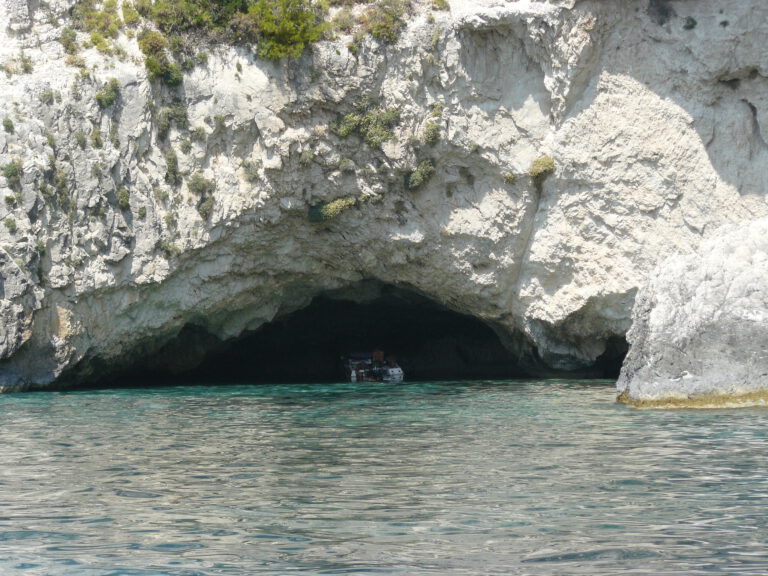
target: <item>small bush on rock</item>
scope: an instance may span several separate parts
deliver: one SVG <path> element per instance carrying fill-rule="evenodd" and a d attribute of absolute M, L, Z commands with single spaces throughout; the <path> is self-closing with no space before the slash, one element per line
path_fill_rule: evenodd
<path fill-rule="evenodd" d="M 179 255 L 181 252 L 181 250 L 176 244 L 169 240 L 164 240 L 159 243 L 159 247 L 161 251 L 165 254 L 166 258 L 170 258 Z"/>
<path fill-rule="evenodd" d="M 393 129 L 400 121 L 400 111 L 395 108 L 376 107 L 367 111 L 351 113 L 344 116 L 336 126 L 335 131 L 340 137 L 344 138 L 357 131 L 372 148 L 380 148 L 383 143 L 394 137 Z"/>
<path fill-rule="evenodd" d="M 532 164 L 529 170 L 530 177 L 536 187 L 540 187 L 546 179 L 549 176 L 554 173 L 555 167 L 555 163 L 552 157 L 547 155 L 536 159 Z"/>
<path fill-rule="evenodd" d="M 435 122 L 428 122 L 425 127 L 423 133 L 422 137 L 424 142 L 429 145 L 433 146 L 439 142 L 441 135 L 441 130 L 439 125 Z"/>
<path fill-rule="evenodd" d="M 132 2 L 125 1 L 127 2 L 123 2 L 122 8 L 123 22 L 128 26 L 134 26 L 140 22 L 141 18 L 140 14 Z"/>
<path fill-rule="evenodd" d="M 345 138 L 355 132 L 359 127 L 361 123 L 362 115 L 357 113 L 349 113 L 343 117 L 335 127 L 335 131 L 340 137 Z"/>
<path fill-rule="evenodd" d="M 90 41 L 93 46 L 100 52 L 107 54 L 111 54 L 112 52 L 111 46 L 107 39 L 99 32 L 91 32 L 90 37 Z"/>
<path fill-rule="evenodd" d="M 349 7 L 345 7 L 337 12 L 332 21 L 332 27 L 336 30 L 347 33 L 351 32 L 354 28 L 356 24 L 356 20 L 353 12 Z"/>
<path fill-rule="evenodd" d="M 3 175 L 6 179 L 8 186 L 12 189 L 17 189 L 21 187 L 21 179 L 23 172 L 23 165 L 21 160 L 14 160 L 9 163 L 4 165 L 2 171 Z"/>
<path fill-rule="evenodd" d="M 117 0 L 105 0 L 101 5 L 95 0 L 82 0 L 75 5 L 72 11 L 72 16 L 75 23 L 78 27 L 90 33 L 97 33 L 110 38 L 116 38 L 122 26 L 122 22 L 118 14 L 117 7 Z"/>
<path fill-rule="evenodd" d="M 214 205 L 214 199 L 213 194 L 216 188 L 215 180 L 205 178 L 201 173 L 195 173 L 190 178 L 187 183 L 190 192 L 201 197 L 197 207 L 199 213 L 204 220 L 208 220 L 212 214 Z"/>
<path fill-rule="evenodd" d="M 407 3 L 402 0 L 382 0 L 374 6 L 368 9 L 362 16 L 362 22 L 365 29 L 377 40 L 383 43 L 392 44 L 396 42 L 401 31 L 406 26 L 404 18 Z"/>
<path fill-rule="evenodd" d="M 310 206 L 308 213 L 308 219 L 312 222 L 322 222 L 331 220 L 337 217 L 343 212 L 356 204 L 356 199 L 350 196 L 346 196 L 327 203 L 323 203 L 315 206 Z"/>
<path fill-rule="evenodd" d="M 130 194 L 129 190 L 125 188 L 120 188 L 117 192 L 118 205 L 121 210 L 127 210 L 130 206 Z"/>
<path fill-rule="evenodd" d="M 156 31 L 148 30 L 144 29 L 139 35 L 138 40 L 139 47 L 143 54 L 147 56 L 163 53 L 167 47 L 167 42 L 163 34 Z"/>
<path fill-rule="evenodd" d="M 108 108 L 116 102 L 120 96 L 121 90 L 120 82 L 116 78 L 112 78 L 96 93 L 95 98 L 100 108 Z"/>
<path fill-rule="evenodd" d="M 313 150 L 308 149 L 301 152 L 299 156 L 299 164 L 303 166 L 309 166 L 314 160 L 315 156 Z"/>
<path fill-rule="evenodd" d="M 167 42 L 164 36 L 158 32 L 144 29 L 139 35 L 138 39 L 140 48 L 145 57 L 145 65 L 150 81 L 161 81 L 169 86 L 175 86 L 181 84 L 183 77 L 181 69 L 179 65 L 171 61 L 167 53 Z"/>
<path fill-rule="evenodd" d="M 190 141 L 198 143 L 204 143 L 207 138 L 207 134 L 204 127 L 199 126 L 190 132 Z"/>
<path fill-rule="evenodd" d="M 201 201 L 197 208 L 199 213 L 203 220 L 209 220 L 213 212 L 214 203 L 214 199 L 211 195 Z"/>
<path fill-rule="evenodd" d="M 189 178 L 188 185 L 189 191 L 200 196 L 207 196 L 211 194 L 215 191 L 216 185 L 214 181 L 210 179 L 207 179 L 199 173 L 195 173 Z"/>
<path fill-rule="evenodd" d="M 180 184 L 182 179 L 179 171 L 178 160 L 177 156 L 174 150 L 171 148 L 165 153 L 166 169 L 165 181 L 172 185 Z"/>
<path fill-rule="evenodd" d="M 13 122 L 11 118 L 7 117 L 3 119 L 3 127 L 5 132 L 11 134 L 15 133 L 15 127 Z"/>
<path fill-rule="evenodd" d="M 49 89 L 45 89 L 40 95 L 40 102 L 47 106 L 52 106 L 56 99 L 54 90 Z"/>
<path fill-rule="evenodd" d="M 84 150 L 86 148 L 87 142 L 87 138 L 84 132 L 80 131 L 79 131 L 74 134 L 76 144 L 82 149 Z"/>
<path fill-rule="evenodd" d="M 67 27 L 62 31 L 61 36 L 59 40 L 63 47 L 66 54 L 71 55 L 76 55 L 79 50 L 79 46 L 77 40 L 77 33 L 71 28 Z"/>
<path fill-rule="evenodd" d="M 187 111 L 187 107 L 183 102 L 179 102 L 170 107 L 166 107 L 160 110 L 157 117 L 157 135 L 160 140 L 165 140 L 173 123 L 180 129 L 186 129 L 189 124 Z"/>
<path fill-rule="evenodd" d="M 18 57 L 18 61 L 20 69 L 23 74 L 30 74 L 33 70 L 33 65 L 32 58 L 21 51 Z"/>
<path fill-rule="evenodd" d="M 319 40 L 322 36 L 325 26 L 321 19 L 321 13 L 314 8 L 310 0 L 257 0 L 248 8 L 248 16 L 256 22 L 256 28 L 259 39 L 259 55 L 267 59 L 298 58 L 302 53 L 306 46 Z"/>
<path fill-rule="evenodd" d="M 91 134 L 91 143 L 94 148 L 99 148 L 99 149 L 103 147 L 103 141 L 100 129 L 94 128 Z"/>
<path fill-rule="evenodd" d="M 418 164 L 416 169 L 407 176 L 406 181 L 407 188 L 412 189 L 418 188 L 425 184 L 433 175 L 435 171 L 435 167 L 433 161 L 429 160 L 425 160 Z"/>

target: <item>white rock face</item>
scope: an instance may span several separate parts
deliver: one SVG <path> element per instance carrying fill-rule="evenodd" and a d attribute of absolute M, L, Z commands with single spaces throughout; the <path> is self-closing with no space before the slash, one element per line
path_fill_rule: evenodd
<path fill-rule="evenodd" d="M 694 254 L 672 257 L 656 269 L 639 293 L 634 312 L 634 321 L 628 336 L 631 346 L 617 386 L 622 399 L 638 405 L 694 405 L 765 402 L 768 398 L 768 295 L 765 288 L 768 271 L 768 218 L 725 229 L 702 243 L 700 249 Z"/>
<path fill-rule="evenodd" d="M 86 75 L 67 58 L 58 40 L 71 2 L 42 4 L 0 0 L 0 61 L 11 74 L 0 74 L 0 120 L 11 119 L 13 131 L 0 130 L 0 167 L 17 160 L 24 166 L 20 187 L 0 176 L 0 246 L 3 250 L 0 346 L 0 390 L 45 386 L 74 369 L 85 375 L 156 350 L 190 324 L 227 339 L 307 304 L 316 294 L 371 279 L 411 288 L 451 308 L 486 320 L 533 366 L 570 370 L 591 366 L 611 342 L 627 333 L 635 292 L 656 264 L 675 253 L 690 253 L 719 226 L 766 216 L 766 89 L 764 52 L 768 6 L 758 1 L 452 1 L 452 12 L 430 12 L 427 2 L 418 5 L 396 46 L 382 46 L 368 37 L 356 54 L 348 49 L 349 36 L 319 43 L 297 63 L 261 62 L 246 48 L 211 47 L 207 62 L 186 73 L 180 90 L 149 84 L 135 38 L 120 36 L 121 56 L 106 56 L 93 48 L 79 52 Z M 341 139 L 331 126 L 363 100 L 401 111 L 394 138 L 377 151 L 354 135 Z M 331 221 L 315 224 L 306 218 L 310 206 L 347 196 L 358 202 Z M 536 187 L 527 174 L 532 162 L 545 154 L 555 159 L 556 172 Z M 435 175 L 417 190 L 404 186 L 406 174 L 428 158 L 435 164 Z M 122 85 L 120 101 L 102 111 L 94 94 L 112 77 Z M 216 182 L 210 199 L 189 188 L 195 174 Z M 440 140 L 431 146 L 421 140 L 429 121 L 440 125 Z M 172 121 L 164 136 L 164 109 L 185 110 L 188 121 Z M 167 176 L 175 153 L 181 183 Z M 129 192 L 129 206 L 121 209 L 117 196 Z M 22 57 L 31 59 L 32 72 L 22 73 Z"/>

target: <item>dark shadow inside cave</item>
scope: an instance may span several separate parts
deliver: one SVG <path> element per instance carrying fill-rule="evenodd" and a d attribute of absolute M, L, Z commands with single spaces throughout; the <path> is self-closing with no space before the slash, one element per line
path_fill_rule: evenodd
<path fill-rule="evenodd" d="M 378 347 L 394 357 L 405 371 L 406 381 L 521 378 L 532 376 L 568 376 L 531 371 L 531 364 L 504 347 L 495 331 L 479 319 L 450 310 L 413 291 L 388 285 L 367 284 L 367 299 L 352 288 L 340 293 L 319 295 L 305 308 L 283 315 L 253 331 L 231 341 L 221 342 L 200 328 L 188 325 L 173 342 L 142 363 L 143 367 L 123 374 L 114 384 L 127 385 L 170 383 L 245 383 L 338 382 L 345 378 L 340 356 L 353 352 L 369 352 Z M 594 369 L 578 376 L 609 377 L 617 373 L 625 350 L 620 349 L 599 360 Z"/>
<path fill-rule="evenodd" d="M 480 378 L 488 379 L 523 376 L 514 357 L 505 349 L 492 329 L 477 319 L 451 311 L 412 292 L 384 287 L 379 297 L 363 303 L 326 296 L 316 297 L 309 306 L 279 318 L 229 344 L 225 349 L 211 355 L 188 376 L 207 381 L 296 382 L 332 382 L 345 378 L 340 361 L 342 355 L 352 352 L 364 352 L 379 348 L 396 357 L 408 380 L 434 380 Z"/>

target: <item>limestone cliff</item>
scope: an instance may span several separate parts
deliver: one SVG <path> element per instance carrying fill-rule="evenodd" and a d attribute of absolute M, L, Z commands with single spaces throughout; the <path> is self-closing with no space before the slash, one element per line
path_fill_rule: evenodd
<path fill-rule="evenodd" d="M 448 307 L 484 319 L 533 367 L 572 370 L 591 365 L 610 341 L 627 333 L 635 291 L 656 264 L 672 254 L 690 252 L 719 226 L 765 215 L 767 98 L 764 53 L 768 7 L 756 0 L 638 1 L 517 0 L 450 1 L 451 11 L 434 11 L 418 2 L 397 44 L 386 46 L 367 36 L 354 51 L 345 35 L 318 43 L 297 62 L 261 62 L 250 49 L 209 46 L 207 60 L 186 72 L 178 89 L 150 83 L 135 38 L 122 34 L 111 57 L 90 46 L 73 66 L 59 41 L 72 1 L 0 0 L 0 121 L 0 166 L 11 166 L 0 179 L 0 348 L 0 390 L 46 386 L 67 372 L 85 375 L 126 364 L 169 343 L 185 325 L 195 325 L 224 340 L 306 305 L 315 295 L 370 279 L 408 287 Z M 343 139 L 333 126 L 362 103 L 400 111 L 393 137 L 377 149 L 355 133 Z M 536 158 L 552 157 L 555 171 L 546 180 L 528 175 Z M 120 95 L 112 104 L 97 100 L 114 77 Z M 421 165 L 435 170 L 417 187 L 410 176 Z M 319 206 L 335 207 L 335 218 L 309 218 Z"/>
<path fill-rule="evenodd" d="M 715 406 L 765 404 L 768 397 L 768 296 L 764 288 L 768 272 L 768 218 L 725 228 L 703 242 L 696 253 L 671 257 L 653 272 L 639 294 L 629 335 L 632 345 L 617 386 L 622 400 L 640 406 L 678 407 L 683 406 Z"/>

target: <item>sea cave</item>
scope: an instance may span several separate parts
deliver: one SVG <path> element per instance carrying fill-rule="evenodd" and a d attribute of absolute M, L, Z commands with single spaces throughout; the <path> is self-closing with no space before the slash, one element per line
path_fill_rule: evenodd
<path fill-rule="evenodd" d="M 396 360 L 405 372 L 407 381 L 483 379 L 493 380 L 545 376 L 615 377 L 627 348 L 625 342 L 610 342 L 606 353 L 593 367 L 579 373 L 555 373 L 542 367 L 535 352 L 518 334 L 504 339 L 504 334 L 478 318 L 454 311 L 410 289 L 376 282 L 365 282 L 340 291 L 322 293 L 301 309 L 277 316 L 274 320 L 233 340 L 221 341 L 197 325 L 188 324 L 173 340 L 151 355 L 133 360 L 116 378 L 89 380 L 87 385 L 154 385 L 168 383 L 224 384 L 231 383 L 314 383 L 343 381 L 345 376 L 340 357 L 346 354 L 381 349 Z"/>

